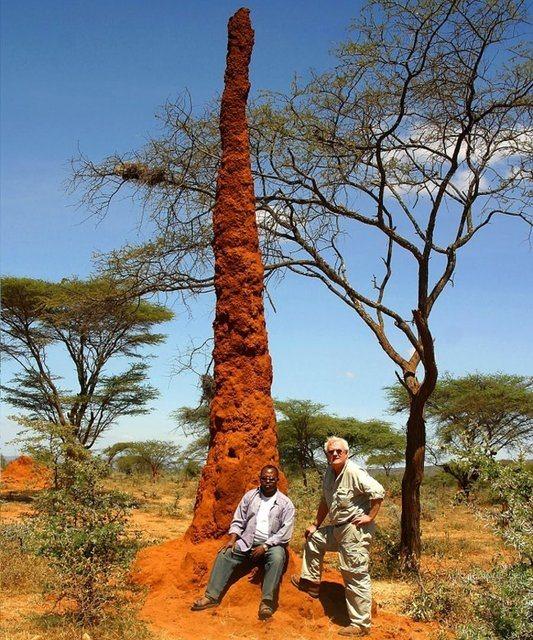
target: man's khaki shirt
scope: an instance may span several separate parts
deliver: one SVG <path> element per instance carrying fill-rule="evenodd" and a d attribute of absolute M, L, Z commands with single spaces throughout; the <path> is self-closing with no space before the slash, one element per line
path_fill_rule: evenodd
<path fill-rule="evenodd" d="M 332 524 L 341 524 L 351 521 L 355 518 L 370 512 L 370 499 L 383 499 L 385 494 L 383 486 L 349 459 L 337 477 L 331 467 L 327 469 L 323 482 L 323 496 L 329 510 L 329 519 Z"/>

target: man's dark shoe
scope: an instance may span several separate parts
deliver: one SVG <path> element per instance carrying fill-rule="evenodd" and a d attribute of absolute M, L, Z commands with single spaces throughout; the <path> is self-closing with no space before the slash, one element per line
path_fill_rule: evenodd
<path fill-rule="evenodd" d="M 274 610 L 273 604 L 267 601 L 262 601 L 259 606 L 258 617 L 261 620 L 266 620 L 272 617 Z"/>
<path fill-rule="evenodd" d="M 357 626 L 349 626 L 339 630 L 338 635 L 348 637 L 359 637 L 366 636 L 370 635 L 370 631 L 368 628 Z"/>
<path fill-rule="evenodd" d="M 306 593 L 310 596 L 315 599 L 319 597 L 319 584 L 310 581 L 302 578 L 295 574 L 291 576 L 291 583 L 298 589 Z"/>
<path fill-rule="evenodd" d="M 199 611 L 218 606 L 218 601 L 212 599 L 207 596 L 204 596 L 193 603 L 191 607 L 191 611 Z"/>

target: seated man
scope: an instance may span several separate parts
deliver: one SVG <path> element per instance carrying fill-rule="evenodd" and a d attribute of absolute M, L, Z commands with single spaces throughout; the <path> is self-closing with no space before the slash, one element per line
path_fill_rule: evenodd
<path fill-rule="evenodd" d="M 264 576 L 262 588 L 262 596 L 258 616 L 263 621 L 273 616 L 277 589 L 284 569 L 286 554 L 286 547 L 293 532 L 295 509 L 291 500 L 277 489 L 279 474 L 277 467 L 267 464 L 260 472 L 260 486 L 247 492 L 241 500 L 235 512 L 229 531 L 230 539 L 219 551 L 206 588 L 205 596 L 196 601 L 191 608 L 193 612 L 217 606 L 221 595 L 228 583 L 235 569 L 246 562 L 251 563 L 264 562 Z"/>

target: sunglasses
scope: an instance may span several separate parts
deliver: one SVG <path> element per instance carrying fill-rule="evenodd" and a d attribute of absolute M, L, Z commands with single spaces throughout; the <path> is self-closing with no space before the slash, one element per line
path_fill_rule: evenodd
<path fill-rule="evenodd" d="M 329 455 L 336 454 L 340 455 L 344 453 L 346 453 L 346 451 L 342 449 L 335 449 L 331 450 L 328 450 L 327 453 Z"/>
<path fill-rule="evenodd" d="M 276 477 L 268 477 L 260 476 L 260 480 L 263 482 L 267 483 L 268 482 L 278 482 L 278 478 Z"/>

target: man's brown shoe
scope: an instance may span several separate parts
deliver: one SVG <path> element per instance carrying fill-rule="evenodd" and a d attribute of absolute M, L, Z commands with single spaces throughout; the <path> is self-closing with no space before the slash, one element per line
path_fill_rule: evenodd
<path fill-rule="evenodd" d="M 193 603 L 191 607 L 191 611 L 199 611 L 218 606 L 218 601 L 212 599 L 206 596 L 204 596 Z"/>
<path fill-rule="evenodd" d="M 272 604 L 266 601 L 262 601 L 259 606 L 258 617 L 261 620 L 266 620 L 272 617 L 274 612 L 274 608 Z"/>
<path fill-rule="evenodd" d="M 310 596 L 315 599 L 319 597 L 319 584 L 310 581 L 302 578 L 295 574 L 291 576 L 291 583 L 298 589 L 306 593 Z"/>
<path fill-rule="evenodd" d="M 339 630 L 338 635 L 342 636 L 353 637 L 357 637 L 366 636 L 370 635 L 370 630 L 366 628 L 358 626 L 349 626 Z"/>

